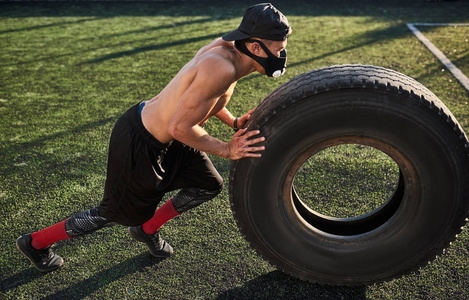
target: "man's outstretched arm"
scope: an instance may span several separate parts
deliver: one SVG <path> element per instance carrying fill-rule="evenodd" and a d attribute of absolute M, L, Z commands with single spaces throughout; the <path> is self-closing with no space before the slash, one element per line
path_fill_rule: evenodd
<path fill-rule="evenodd" d="M 218 100 L 219 95 L 224 94 L 232 82 L 234 77 L 234 70 L 230 71 L 230 65 L 223 66 L 223 62 L 207 60 L 206 67 L 200 65 L 192 82 L 179 101 L 175 112 L 170 121 L 168 132 L 173 138 L 192 147 L 208 153 L 235 160 L 245 157 L 259 157 L 260 153 L 257 152 L 264 150 L 264 146 L 258 147 L 254 145 L 264 141 L 263 137 L 252 138 L 260 133 L 258 131 L 246 132 L 244 129 L 235 134 L 229 143 L 224 142 L 212 137 L 198 124 L 208 116 L 214 107 Z M 218 62 L 218 66 L 214 67 Z"/>

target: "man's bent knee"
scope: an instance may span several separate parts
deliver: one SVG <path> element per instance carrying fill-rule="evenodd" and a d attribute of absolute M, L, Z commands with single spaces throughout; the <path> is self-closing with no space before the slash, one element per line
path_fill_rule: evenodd
<path fill-rule="evenodd" d="M 77 213 L 71 216 L 65 223 L 65 227 L 67 234 L 71 237 L 75 237 L 90 233 L 102 228 L 107 225 L 112 224 L 107 219 L 99 215 L 98 207 L 81 212 Z"/>
<path fill-rule="evenodd" d="M 200 188 L 183 188 L 173 197 L 172 202 L 174 207 L 177 212 L 181 213 L 200 205 L 203 203 L 208 201 L 214 198 L 221 192 L 222 188 L 215 190 L 211 190 L 211 191 Z"/>

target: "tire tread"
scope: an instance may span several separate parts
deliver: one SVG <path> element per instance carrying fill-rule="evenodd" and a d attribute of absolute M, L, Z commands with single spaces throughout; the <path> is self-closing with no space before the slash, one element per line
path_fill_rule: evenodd
<path fill-rule="evenodd" d="M 368 65 L 339 65 L 326 67 L 308 72 L 300 75 L 281 85 L 265 98 L 259 105 L 248 124 L 248 129 L 259 129 L 273 117 L 289 106 L 305 98 L 332 90 L 349 89 L 380 89 L 401 94 L 419 103 L 426 108 L 432 110 L 440 116 L 456 134 L 469 156 L 469 142 L 466 135 L 454 116 L 439 98 L 424 86 L 415 80 L 403 74 L 386 68 Z M 238 162 L 234 160 L 231 165 L 230 176 L 230 202 L 234 217 L 242 233 L 253 247 L 248 237 L 250 233 L 246 231 L 242 217 L 238 216 L 234 206 L 232 184 L 235 178 Z M 456 238 L 469 218 L 469 205 L 467 205 L 466 215 L 455 228 L 445 247 L 432 254 L 428 262 L 444 252 L 444 248 L 448 247 Z M 317 282 L 301 274 L 294 274 L 286 270 L 281 270 L 303 280 L 329 285 L 336 285 L 332 283 Z M 254 247 L 257 253 L 273 265 L 277 265 L 269 257 Z M 422 265 L 417 265 L 399 276 L 408 274 L 418 269 Z M 368 282 L 369 284 L 381 281 L 377 280 Z M 346 283 L 345 285 L 355 285 Z"/>

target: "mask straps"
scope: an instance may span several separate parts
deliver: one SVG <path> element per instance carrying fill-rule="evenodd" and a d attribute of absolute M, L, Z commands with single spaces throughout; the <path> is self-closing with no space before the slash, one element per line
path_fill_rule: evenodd
<path fill-rule="evenodd" d="M 249 39 L 244 42 L 246 43 L 255 43 L 257 42 L 261 47 L 264 51 L 269 57 L 277 58 L 279 58 L 270 52 L 270 51 L 264 43 L 259 40 Z"/>

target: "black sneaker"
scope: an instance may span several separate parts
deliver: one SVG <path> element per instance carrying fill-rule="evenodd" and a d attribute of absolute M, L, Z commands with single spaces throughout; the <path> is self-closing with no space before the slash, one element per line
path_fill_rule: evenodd
<path fill-rule="evenodd" d="M 173 249 L 171 245 L 170 245 L 164 240 L 160 237 L 159 230 L 154 235 L 148 234 L 143 231 L 142 226 L 132 226 L 128 228 L 129 233 L 133 239 L 137 241 L 146 243 L 148 247 L 151 254 L 156 257 L 170 257 L 173 253 Z"/>
<path fill-rule="evenodd" d="M 43 249 L 37 250 L 32 247 L 31 244 L 32 239 L 30 234 L 26 234 L 26 235 L 19 237 L 16 242 L 16 246 L 21 253 L 25 256 L 31 261 L 35 268 L 41 272 L 49 272 L 55 270 L 59 268 L 63 265 L 63 259 L 59 256 L 52 252 L 51 245 Z"/>

